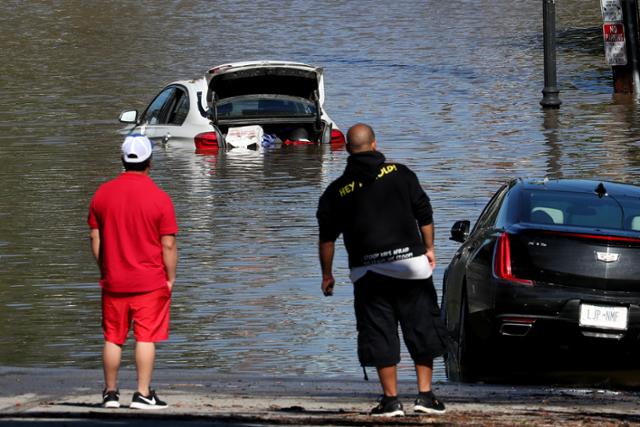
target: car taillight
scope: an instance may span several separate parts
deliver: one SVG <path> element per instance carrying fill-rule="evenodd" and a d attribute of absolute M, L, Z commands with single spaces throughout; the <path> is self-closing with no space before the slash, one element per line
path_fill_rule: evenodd
<path fill-rule="evenodd" d="M 566 236 L 579 238 L 584 239 L 606 240 L 607 241 L 619 242 L 640 243 L 640 239 L 631 237 L 616 236 L 606 235 L 601 235 L 578 233 L 574 233 L 557 231 L 557 232 L 544 231 L 545 234 Z"/>
<path fill-rule="evenodd" d="M 345 138 L 343 133 L 338 129 L 332 129 L 331 134 L 331 144 L 334 145 L 341 145 L 345 144 Z"/>
<path fill-rule="evenodd" d="M 494 273 L 498 278 L 522 284 L 529 285 L 534 283 L 530 280 L 517 278 L 512 271 L 511 249 L 508 232 L 503 232 L 498 238 L 496 244 L 496 248 L 494 260 Z"/>
<path fill-rule="evenodd" d="M 219 148 L 218 138 L 216 132 L 205 132 L 195 135 L 194 139 L 196 150 L 196 152 L 203 153 L 217 152 Z"/>

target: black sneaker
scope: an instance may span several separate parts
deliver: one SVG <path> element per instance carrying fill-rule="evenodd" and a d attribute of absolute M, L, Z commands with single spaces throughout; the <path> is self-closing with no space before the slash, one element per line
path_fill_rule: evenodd
<path fill-rule="evenodd" d="M 445 405 L 440 401 L 436 398 L 432 391 L 427 392 L 420 392 L 417 397 L 414 404 L 414 412 L 436 414 L 444 414 L 446 411 Z"/>
<path fill-rule="evenodd" d="M 105 408 L 120 408 L 119 397 L 119 390 L 109 391 L 105 388 L 102 393 L 103 397 L 103 401 L 102 406 Z"/>
<path fill-rule="evenodd" d="M 136 409 L 146 409 L 150 410 L 167 408 L 168 406 L 166 402 L 160 400 L 156 394 L 154 390 L 150 390 L 150 394 L 147 396 L 143 396 L 140 392 L 135 392 L 133 396 L 132 401 L 129 407 Z"/>
<path fill-rule="evenodd" d="M 387 417 L 404 416 L 403 406 L 397 396 L 383 396 L 378 405 L 371 410 L 370 415 L 374 416 Z"/>

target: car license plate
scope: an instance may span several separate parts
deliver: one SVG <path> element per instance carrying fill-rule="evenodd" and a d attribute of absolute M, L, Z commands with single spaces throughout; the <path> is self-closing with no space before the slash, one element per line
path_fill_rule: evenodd
<path fill-rule="evenodd" d="M 628 307 L 603 306 L 587 304 L 580 304 L 580 326 L 595 327 L 608 329 L 625 330 L 627 329 L 628 312 Z"/>

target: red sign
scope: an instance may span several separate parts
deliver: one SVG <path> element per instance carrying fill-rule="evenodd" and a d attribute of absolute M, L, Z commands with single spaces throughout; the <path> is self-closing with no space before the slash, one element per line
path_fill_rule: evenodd
<path fill-rule="evenodd" d="M 604 41 L 612 43 L 615 42 L 624 42 L 625 40 L 624 31 L 624 27 L 622 23 L 605 23 L 603 26 Z"/>
<path fill-rule="evenodd" d="M 604 23 L 603 27 L 603 31 L 605 54 L 606 60 L 609 65 L 614 65 L 618 66 L 627 64 L 627 59 L 625 42 L 624 27 L 622 23 Z"/>

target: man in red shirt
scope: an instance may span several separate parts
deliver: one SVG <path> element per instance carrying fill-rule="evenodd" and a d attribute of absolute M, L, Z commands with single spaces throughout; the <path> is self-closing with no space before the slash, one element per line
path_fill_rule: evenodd
<path fill-rule="evenodd" d="M 100 186 L 91 201 L 88 219 L 92 252 L 100 268 L 102 295 L 102 322 L 105 342 L 103 352 L 103 364 L 105 383 L 103 394 L 103 407 L 119 408 L 118 373 L 121 361 L 122 347 L 125 342 L 132 322 L 136 341 L 135 354 L 138 388 L 129 407 L 141 409 L 155 409 L 167 407 L 150 388 L 155 358 L 155 343 L 168 339 L 171 291 L 176 278 L 177 254 L 176 236 L 178 229 L 173 206 L 170 197 L 149 178 L 153 146 L 147 137 L 136 133 L 126 137 L 122 147 L 122 160 L 126 172 Z"/>

